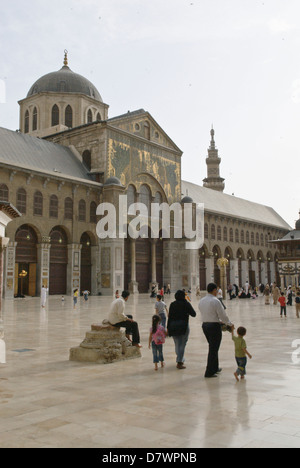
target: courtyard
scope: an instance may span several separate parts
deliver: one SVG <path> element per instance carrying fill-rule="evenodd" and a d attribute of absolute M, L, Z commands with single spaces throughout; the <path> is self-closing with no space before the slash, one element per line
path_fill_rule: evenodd
<path fill-rule="evenodd" d="M 237 383 L 233 375 L 236 368 L 233 345 L 230 333 L 224 333 L 220 356 L 221 374 L 215 379 L 204 379 L 207 354 L 207 344 L 202 332 L 197 299 L 192 300 L 198 317 L 190 319 L 190 336 L 186 351 L 186 370 L 176 370 L 173 339 L 167 339 L 164 349 L 166 367 L 155 372 L 152 362 L 152 353 L 148 348 L 148 339 L 155 300 L 146 295 L 130 296 L 126 309 L 139 323 L 142 345 L 142 358 L 106 365 L 69 362 L 69 348 L 80 345 L 92 323 L 100 323 L 108 314 L 111 298 L 92 296 L 86 304 L 81 297 L 75 311 L 71 298 L 49 297 L 45 311 L 41 309 L 39 297 L 4 301 L 3 310 L 7 363 L 0 366 L 0 448 L 7 448 L 201 448 L 240 448 L 273 447 L 300 448 L 300 367 L 295 340 L 300 340 L 300 320 L 296 319 L 294 306 L 289 308 L 287 320 L 279 317 L 279 306 L 265 305 L 264 298 L 227 301 L 228 315 L 236 327 L 243 325 L 248 331 L 246 338 L 248 349 L 254 358 L 248 364 L 248 374 L 245 381 Z M 173 299 L 173 295 L 165 299 L 168 305 Z"/>

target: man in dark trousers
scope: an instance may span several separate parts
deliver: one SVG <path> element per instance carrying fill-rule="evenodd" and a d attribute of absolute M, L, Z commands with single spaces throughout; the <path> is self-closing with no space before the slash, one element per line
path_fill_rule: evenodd
<path fill-rule="evenodd" d="M 219 351 L 222 339 L 222 325 L 223 323 L 232 327 L 233 325 L 230 321 L 221 303 L 217 298 L 217 285 L 213 283 L 210 283 L 207 288 L 208 295 L 199 301 L 199 308 L 202 318 L 203 325 L 202 326 L 203 330 L 209 345 L 209 349 L 207 365 L 205 376 L 207 378 L 217 377 L 217 374 L 220 373 L 218 353 Z"/>
<path fill-rule="evenodd" d="M 125 314 L 125 305 L 129 298 L 130 294 L 128 291 L 123 291 L 121 298 L 116 299 L 112 304 L 109 314 L 108 320 L 110 324 L 114 326 L 119 328 L 124 327 L 126 330 L 126 335 L 129 340 L 132 334 L 132 345 L 141 348 L 140 341 L 140 337 L 138 324 L 133 320 L 131 316 Z"/>

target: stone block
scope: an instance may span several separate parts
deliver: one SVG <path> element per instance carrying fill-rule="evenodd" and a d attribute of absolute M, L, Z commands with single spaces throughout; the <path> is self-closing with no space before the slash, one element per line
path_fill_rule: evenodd
<path fill-rule="evenodd" d="M 126 338 L 125 333 L 118 328 L 94 324 L 91 327 L 91 331 L 87 332 L 84 341 L 77 347 L 71 348 L 69 359 L 71 361 L 84 362 L 92 362 L 102 364 L 106 364 L 129 359 L 141 358 L 141 349 L 134 346 L 133 347 L 131 342 Z"/>

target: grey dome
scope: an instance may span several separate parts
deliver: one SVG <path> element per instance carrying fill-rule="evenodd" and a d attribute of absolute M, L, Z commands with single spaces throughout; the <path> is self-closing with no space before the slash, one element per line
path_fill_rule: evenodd
<path fill-rule="evenodd" d="M 53 72 L 43 76 L 34 83 L 26 96 L 29 97 L 42 92 L 65 93 L 77 93 L 86 95 L 98 101 L 103 102 L 100 94 L 94 85 L 88 80 L 82 76 L 73 72 L 69 67 L 65 65 L 59 71 Z"/>
<path fill-rule="evenodd" d="M 193 203 L 193 199 L 191 197 L 187 196 L 185 196 L 181 201 L 181 203 L 185 204 L 186 203 Z"/>
<path fill-rule="evenodd" d="M 113 185 L 122 186 L 121 182 L 118 178 L 113 176 L 113 177 L 108 178 L 105 182 L 104 185 L 106 186 Z"/>

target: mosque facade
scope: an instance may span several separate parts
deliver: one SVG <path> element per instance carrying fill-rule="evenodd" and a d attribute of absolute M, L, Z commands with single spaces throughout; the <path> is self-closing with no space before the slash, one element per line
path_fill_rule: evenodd
<path fill-rule="evenodd" d="M 152 284 L 171 285 L 171 289 L 188 288 L 204 290 L 210 281 L 220 282 L 219 258 L 228 259 L 226 270 L 227 282 L 242 286 L 248 280 L 252 286 L 279 281 L 279 247 L 274 241 L 285 236 L 292 229 L 272 208 L 225 194 L 225 181 L 220 175 L 220 159 L 215 141 L 215 133 L 212 128 L 207 159 L 207 176 L 199 186 L 182 180 L 181 171 L 183 153 L 147 110 L 142 109 L 109 118 L 109 106 L 105 104 L 97 88 L 87 79 L 71 70 L 65 53 L 63 67 L 38 79 L 31 87 L 26 97 L 20 101 L 20 130 L 16 132 L 0 127 L 0 201 L 12 203 L 21 215 L 7 226 L 6 236 L 10 241 L 4 252 L 3 290 L 6 299 L 21 295 L 38 296 L 43 285 L 48 286 L 50 295 L 71 295 L 74 289 L 88 290 L 94 295 L 111 295 L 115 290 L 128 289 L 135 293 L 148 293 Z M 123 237 L 100 239 L 97 232 L 98 214 L 97 209 L 100 204 L 109 203 L 119 210 L 120 197 L 126 195 L 128 206 L 140 201 L 150 209 L 151 203 L 190 204 L 204 203 L 204 244 L 200 249 L 190 250 L 185 248 L 186 239 L 176 239 L 173 234 L 166 239 L 161 225 L 158 238 L 152 239 L 150 235 L 135 239 L 129 238 L 126 225 Z M 19 274 L 27 273 L 23 279 Z"/>

